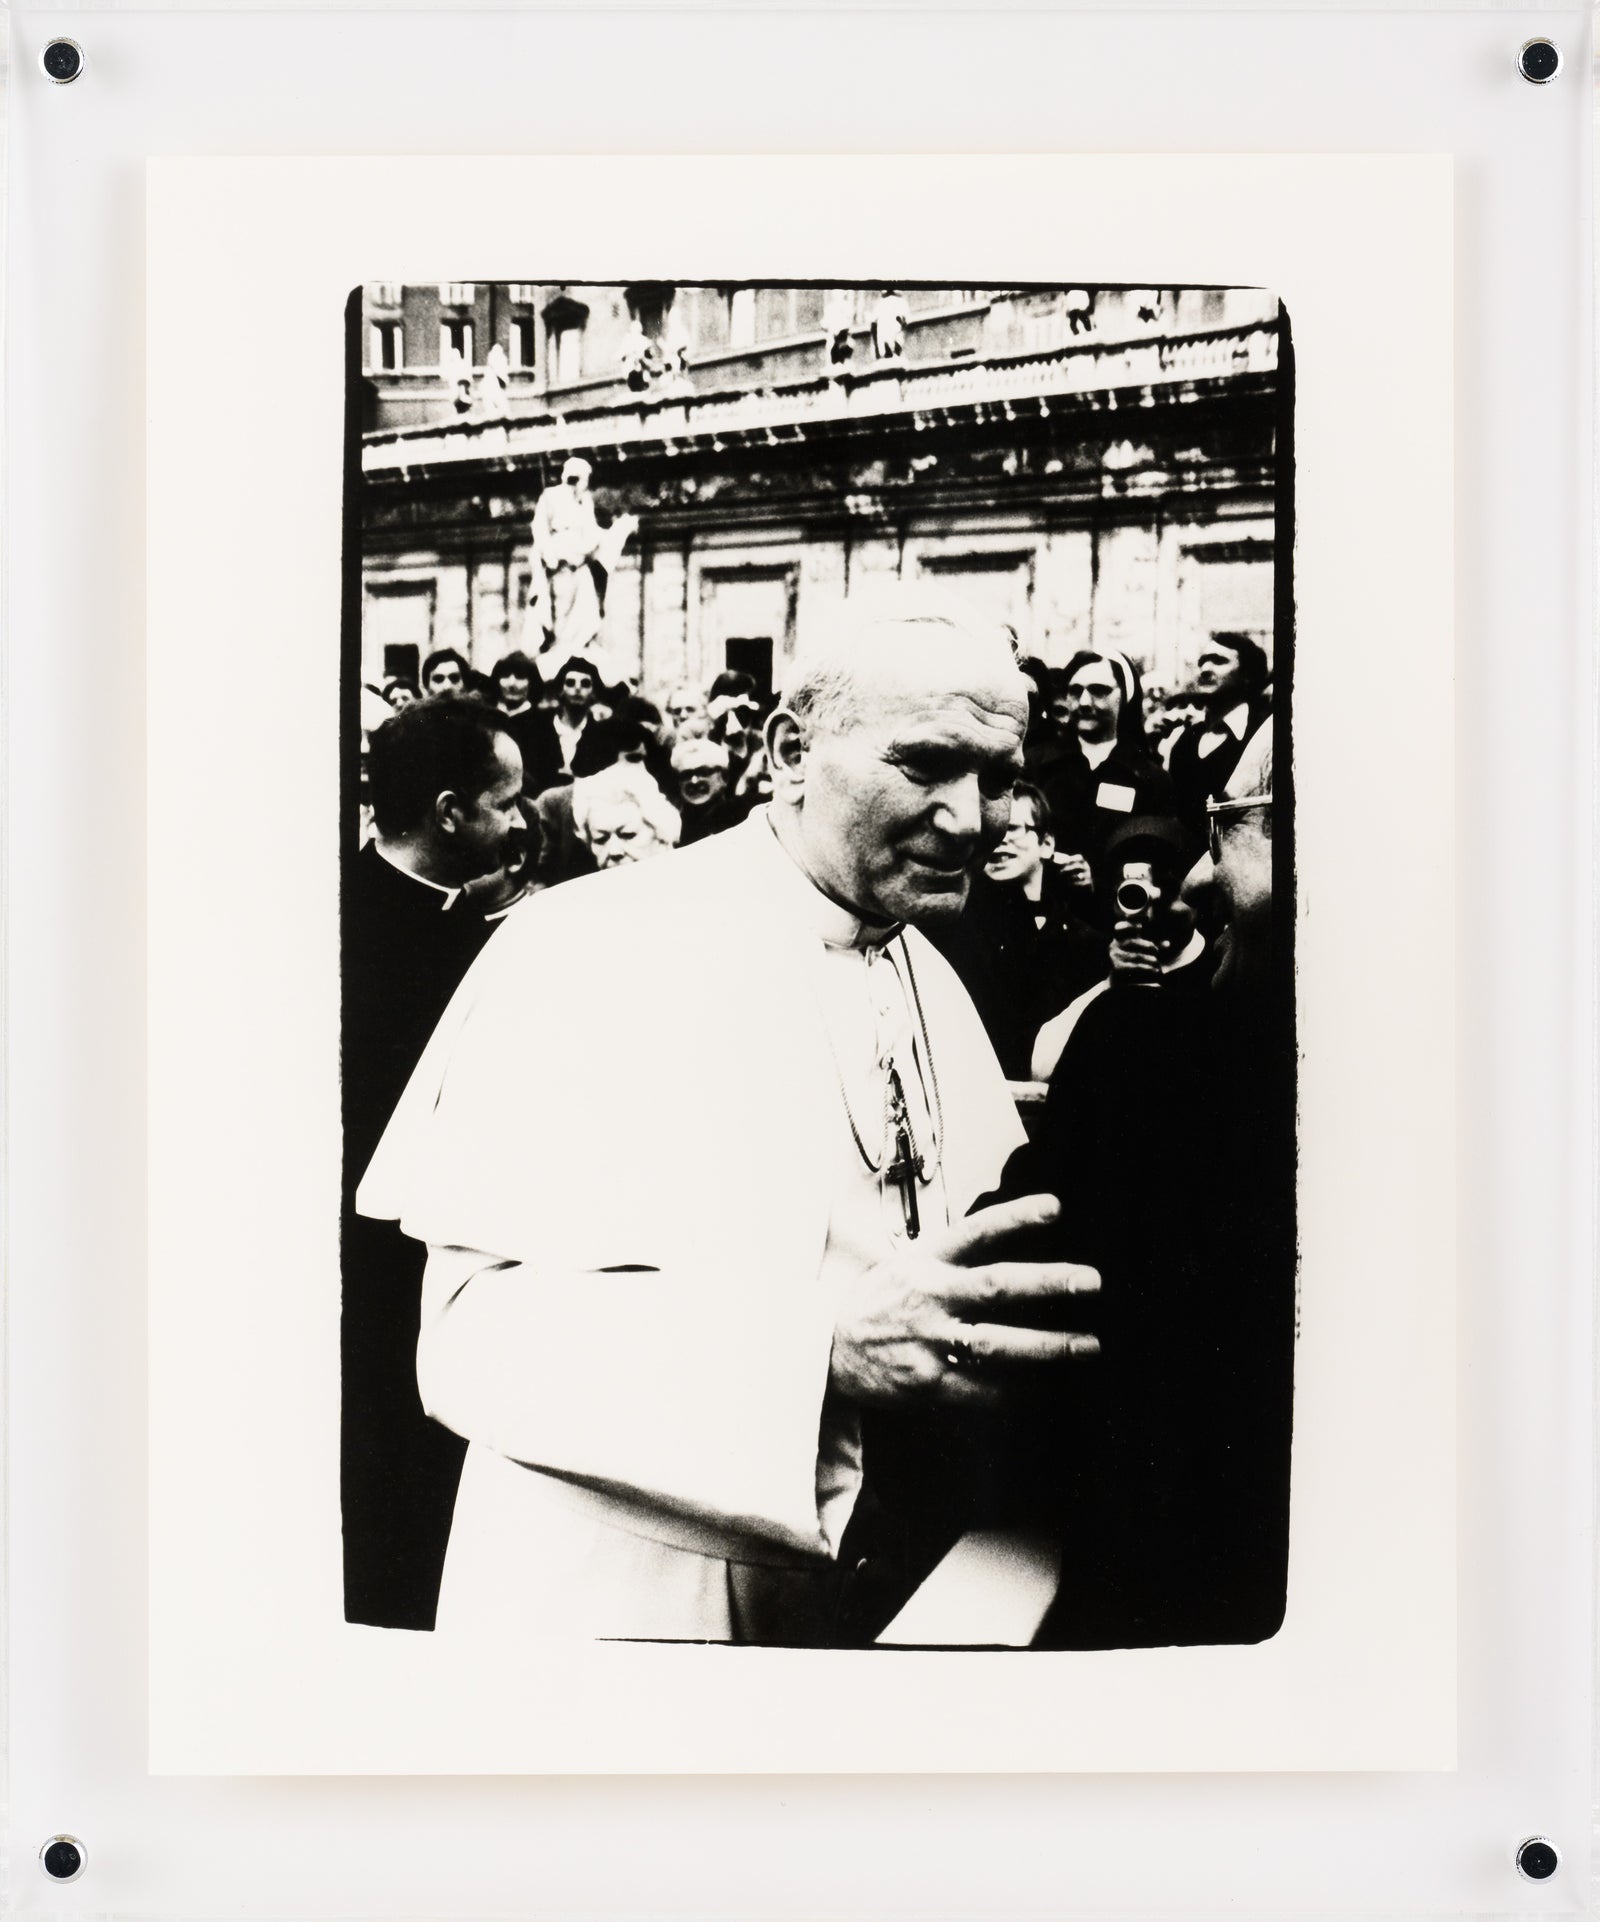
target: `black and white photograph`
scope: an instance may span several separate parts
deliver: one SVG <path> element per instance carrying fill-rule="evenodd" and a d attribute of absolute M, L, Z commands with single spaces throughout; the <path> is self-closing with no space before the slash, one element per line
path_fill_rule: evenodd
<path fill-rule="evenodd" d="M 8 95 L 6 629 L 11 761 L 8 1217 L 7 1788 L 19 1915 L 83 1898 L 101 1915 L 1035 1916 L 1552 1913 L 1582 1898 L 1592 1785 L 1593 531 L 1590 20 L 1451 10 L 1109 11 L 526 9 L 274 15 L 256 5 L 51 16 L 22 0 Z"/>
<path fill-rule="evenodd" d="M 1257 286 L 1077 285 L 367 283 L 349 303 L 341 735 L 341 1506 L 345 1621 L 397 1632 L 822 1648 L 1076 1650 L 1263 1643 L 1283 1626 L 1287 1588 L 1297 1253 L 1292 742 L 1293 350 L 1279 297 Z"/>

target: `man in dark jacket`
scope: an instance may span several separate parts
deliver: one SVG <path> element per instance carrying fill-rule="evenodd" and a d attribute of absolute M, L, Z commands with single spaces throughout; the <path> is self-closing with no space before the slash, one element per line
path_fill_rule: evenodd
<path fill-rule="evenodd" d="M 409 707 L 373 732 L 366 761 L 378 837 L 346 860 L 342 900 L 341 1092 L 344 1131 L 341 1481 L 346 1620 L 388 1627 L 431 1629 L 464 1443 L 424 1416 L 415 1384 L 423 1253 L 391 1224 L 356 1215 L 353 1192 L 439 1016 L 494 925 L 475 905 L 479 883 L 507 865 L 522 831 L 520 753 L 498 715 L 475 702 L 430 700 Z"/>
<path fill-rule="evenodd" d="M 1101 1370 L 1007 1441 L 1011 1497 L 1056 1515 L 1063 1545 L 1063 1580 L 1037 1645 L 1074 1648 L 1256 1642 L 1280 1626 L 1286 1599 L 1295 1291 L 1295 1069 L 1292 980 L 1274 937 L 1271 763 L 1265 755 L 1251 793 L 1210 804 L 1212 862 L 1227 921 L 1223 955 L 1208 991 L 1184 993 L 1160 977 L 1154 944 L 1132 935 L 1125 944 L 1150 949 L 1144 981 L 1130 972 L 1082 1013 L 1055 1074 L 1041 1125 L 1007 1170 L 1006 1192 L 1056 1192 L 1076 1250 L 1103 1271 Z"/>
<path fill-rule="evenodd" d="M 600 689 L 597 673 L 589 663 L 576 657 L 567 661 L 555 679 L 557 697 L 554 709 L 535 709 L 516 731 L 524 759 L 524 790 L 531 798 L 551 787 L 600 770 L 617 758 L 614 745 L 609 742 L 607 724 L 592 713 Z"/>
<path fill-rule="evenodd" d="M 1181 818 L 1194 832 L 1204 833 L 1207 801 L 1221 797 L 1250 740 L 1272 714 L 1266 689 L 1270 670 L 1263 650 L 1244 634 L 1220 633 L 1213 635 L 1199 654 L 1195 688 L 1206 708 L 1204 723 L 1183 728 L 1172 745 L 1168 765 Z"/>
<path fill-rule="evenodd" d="M 1060 1546 L 1058 1591 L 1032 1645 L 1068 1649 L 1252 1643 L 1273 1635 L 1286 1609 L 1295 1306 L 1295 1068 L 1292 979 L 1273 914 L 1271 771 L 1264 755 L 1250 793 L 1211 804 L 1213 866 L 1227 918 L 1223 957 L 1207 988 L 1162 978 L 1159 943 L 1123 926 L 1115 984 L 1082 1010 L 1030 1141 L 1009 1160 L 999 1199 L 1047 1191 L 1060 1197 L 1061 1217 L 1026 1253 L 1056 1259 L 1067 1246 L 1104 1275 L 1102 1293 L 1075 1311 L 1101 1342 L 1096 1366 L 1000 1415 L 936 1411 L 865 1424 L 866 1464 L 879 1535 L 895 1543 L 905 1587 L 923 1577 L 962 1532 L 983 1528 L 1052 1538 Z"/>

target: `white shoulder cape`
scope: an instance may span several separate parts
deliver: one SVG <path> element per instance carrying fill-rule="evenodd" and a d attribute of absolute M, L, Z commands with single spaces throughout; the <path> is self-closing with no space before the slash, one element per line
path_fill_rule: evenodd
<path fill-rule="evenodd" d="M 569 1271 L 614 1267 L 759 1269 L 765 1284 L 816 1276 L 827 1232 L 829 1143 L 845 1120 L 815 983 L 822 950 L 788 861 L 761 811 L 739 828 L 667 856 L 563 884 L 514 909 L 468 973 L 422 1057 L 359 1188 L 361 1212 L 398 1221 L 414 1238 Z M 945 1179 L 953 1213 L 994 1183 L 1021 1130 L 990 1044 L 960 981 L 924 938 L 907 931 L 945 1111 Z"/>

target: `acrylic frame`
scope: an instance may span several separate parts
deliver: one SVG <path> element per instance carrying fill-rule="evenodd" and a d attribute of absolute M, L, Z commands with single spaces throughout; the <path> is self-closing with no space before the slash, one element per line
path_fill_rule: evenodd
<path fill-rule="evenodd" d="M 139 286 L 139 162 L 148 152 L 283 150 L 267 77 L 305 69 L 305 18 L 19 15 L 13 48 L 8 357 L 11 797 L 10 1876 L 18 1913 L 203 1913 L 222 1885 L 275 1913 L 627 1911 L 644 1905 L 771 1912 L 839 1899 L 831 1869 L 846 1861 L 853 1905 L 879 1912 L 1176 1907 L 1407 1913 L 1578 1913 L 1587 1899 L 1590 1473 L 1588 908 L 1590 892 L 1588 199 L 1587 16 L 1584 14 L 1173 16 L 1152 75 L 1085 116 L 1071 146 L 1126 149 L 1157 122 L 1165 145 L 1215 148 L 1215 124 L 1258 151 L 1408 148 L 1457 154 L 1457 514 L 1460 764 L 1492 772 L 1460 790 L 1462 900 L 1485 857 L 1501 882 L 1495 926 L 1463 918 L 1461 1039 L 1462 1633 L 1460 1766 L 1453 1776 L 840 1780 L 192 1783 L 144 1777 L 140 1501 L 109 1500 L 108 1460 L 137 1488 L 142 1407 L 140 881 L 139 811 L 92 821 L 87 797 L 42 820 L 34 799 L 65 774 L 69 719 L 102 769 L 94 799 L 139 793 L 140 373 L 125 321 Z M 399 104 L 439 23 L 330 18 L 316 23 L 317 59 L 367 77 L 304 104 L 300 150 L 398 151 L 415 141 Z M 720 119 L 695 92 L 697 144 L 861 147 L 874 122 L 845 100 L 806 143 L 751 131 L 765 57 L 816 58 L 781 15 L 729 27 Z M 1050 14 L 985 26 L 989 54 L 1113 72 L 1151 22 Z M 937 81 L 965 29 L 950 17 L 896 23 L 895 58 L 919 63 L 895 145 L 940 147 Z M 618 106 L 577 89 L 540 146 L 680 145 L 685 103 L 626 143 Z M 428 145 L 515 150 L 513 88 L 486 120 L 483 89 L 460 81 Z M 1564 43 L 1572 89 L 1497 91 L 1516 43 L 1542 27 Z M 40 34 L 59 29 L 85 42 L 92 65 L 74 89 L 28 92 Z M 1065 145 L 1046 116 L 1057 91 L 1015 102 L 975 145 Z M 85 1837 L 91 1873 L 69 1890 L 51 1888 L 30 1861 L 38 1840 L 63 1827 Z M 1516 1880 L 1510 1850 L 1535 1829 L 1559 1839 L 1565 1867 L 1543 1888 Z M 527 26 L 502 14 L 449 26 L 464 70 Z M 108 856 L 84 893 L 61 886 L 74 831 L 94 828 Z M 288 1823 L 318 1875 L 274 1886 L 266 1837 Z M 536 25 L 581 70 L 598 22 L 551 14 Z M 637 1881 L 599 1882 L 600 1837 L 624 1832 L 638 1854 Z M 1486 689 L 1522 634 L 1535 670 L 1494 710 Z M 107 1170 L 97 1214 L 63 1205 L 86 1160 Z M 99 529 L 103 567 L 61 586 L 87 521 Z M 1504 348 L 1519 338 L 1559 380 L 1512 380 Z M 888 57 L 885 27 L 852 21 L 861 72 Z M 683 62 L 707 17 L 652 22 Z M 1173 115 L 1198 62 L 1211 88 L 1206 117 Z M 804 1865 L 779 1890 L 760 1880 L 761 1855 L 781 1849 Z M 1425 104 L 1400 76 L 1445 70 Z M 107 88 L 121 104 L 116 123 L 87 119 Z M 45 332 L 71 288 L 73 320 Z M 1361 1864 L 1335 1885 L 1334 1858 Z"/>

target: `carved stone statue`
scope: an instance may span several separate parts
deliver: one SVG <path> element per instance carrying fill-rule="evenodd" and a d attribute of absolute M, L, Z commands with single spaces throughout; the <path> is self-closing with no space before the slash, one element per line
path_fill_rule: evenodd
<path fill-rule="evenodd" d="M 543 490 L 536 504 L 533 518 L 534 594 L 528 613 L 540 630 L 539 645 L 528 650 L 546 679 L 574 655 L 588 660 L 607 687 L 619 680 L 601 639 L 605 582 L 638 522 L 633 515 L 619 514 L 607 528 L 599 525 L 590 489 L 590 463 L 575 456 L 564 463 L 560 482 Z"/>
<path fill-rule="evenodd" d="M 904 354 L 909 313 L 906 301 L 894 288 L 886 288 L 876 303 L 871 326 L 875 357 L 879 360 L 901 358 Z"/>
<path fill-rule="evenodd" d="M 500 419 L 507 415 L 509 407 L 510 370 L 508 357 L 504 347 L 498 341 L 490 348 L 478 386 L 475 412 L 480 419 Z"/>

